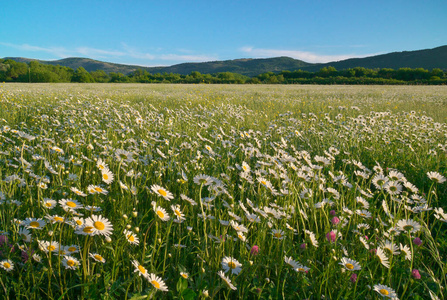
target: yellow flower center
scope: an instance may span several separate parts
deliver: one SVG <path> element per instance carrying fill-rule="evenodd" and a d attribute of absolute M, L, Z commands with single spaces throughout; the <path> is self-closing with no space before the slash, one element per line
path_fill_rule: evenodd
<path fill-rule="evenodd" d="M 94 223 L 94 227 L 98 230 L 104 230 L 105 226 L 104 223 L 100 222 L 101 221 L 97 221 Z"/>
<path fill-rule="evenodd" d="M 345 265 L 347 269 L 351 270 L 354 269 L 354 265 L 352 264 L 348 263 Z"/>
<path fill-rule="evenodd" d="M 49 202 L 47 202 L 45 203 L 46 207 L 50 207 L 53 205 Z"/>
<path fill-rule="evenodd" d="M 160 285 L 157 281 L 153 280 L 152 282 L 151 280 L 151 284 L 157 289 L 161 288 L 160 287 Z"/>
<path fill-rule="evenodd" d="M 298 271 L 303 272 L 305 272 L 305 269 L 303 268 L 298 268 Z"/>
<path fill-rule="evenodd" d="M 276 233 L 273 235 L 277 238 L 278 238 L 282 237 L 281 233 Z"/>
<path fill-rule="evenodd" d="M 382 295 L 387 295 L 385 296 L 389 295 L 389 293 L 386 289 L 382 289 L 379 291 Z"/>
<path fill-rule="evenodd" d="M 104 173 L 103 175 L 103 179 L 106 180 L 109 178 L 108 174 Z"/>
<path fill-rule="evenodd" d="M 146 274 L 146 270 L 143 266 L 139 265 L 138 268 L 138 269 L 142 274 Z"/>
<path fill-rule="evenodd" d="M 76 265 L 75 261 L 71 260 L 68 260 L 67 263 L 68 266 L 72 267 Z"/>
<path fill-rule="evenodd" d="M 98 255 L 94 255 L 94 258 L 100 261 L 104 260 L 103 259 L 102 256 Z"/>
<path fill-rule="evenodd" d="M 68 251 L 73 252 L 77 250 L 77 248 L 72 246 L 73 247 L 69 247 L 68 250 Z"/>
<path fill-rule="evenodd" d="M 236 268 L 236 264 L 234 262 L 230 261 L 229 263 L 228 261 L 228 265 L 231 269 L 235 269 Z"/>
<path fill-rule="evenodd" d="M 8 269 L 12 266 L 7 262 L 4 262 L 3 265 L 6 269 Z"/>
<path fill-rule="evenodd" d="M 186 279 L 188 278 L 188 274 L 184 273 L 182 273 L 181 276 Z"/>
<path fill-rule="evenodd" d="M 83 224 L 81 220 L 77 220 L 75 221 L 78 226 L 82 225 Z"/>
<path fill-rule="evenodd" d="M 33 222 L 30 222 L 30 226 L 34 228 L 38 228 L 40 226 L 39 222 L 35 221 L 31 221 Z"/>
<path fill-rule="evenodd" d="M 135 240 L 134 236 L 132 235 L 128 235 L 127 237 L 129 241 L 134 242 Z"/>
<path fill-rule="evenodd" d="M 59 217 L 54 217 L 54 220 L 58 222 L 62 222 L 65 220 L 63 218 Z"/>
<path fill-rule="evenodd" d="M 162 211 L 159 210 L 156 212 L 158 216 L 162 219 L 163 219 L 165 215 L 164 214 Z"/>
<path fill-rule="evenodd" d="M 180 217 L 181 217 L 181 214 L 179 210 L 176 210 L 174 211 L 177 216 Z"/>
<path fill-rule="evenodd" d="M 83 232 L 88 233 L 92 233 L 92 231 L 93 227 L 87 226 L 83 229 Z"/>
<path fill-rule="evenodd" d="M 53 245 L 51 245 L 47 247 L 47 250 L 52 251 L 54 251 L 56 247 Z"/>
<path fill-rule="evenodd" d="M 264 180 L 260 182 L 262 183 L 260 184 L 267 185 L 266 181 L 265 182 Z"/>
<path fill-rule="evenodd" d="M 66 205 L 73 208 L 76 207 L 76 203 L 72 202 L 73 201 L 70 201 L 66 202 Z"/>
<path fill-rule="evenodd" d="M 96 190 L 94 191 L 100 192 L 104 191 L 101 189 L 103 188 L 97 187 L 93 188 Z"/>
<path fill-rule="evenodd" d="M 168 196 L 167 195 L 167 192 L 166 191 L 162 189 L 158 189 L 158 193 L 164 197 Z"/>

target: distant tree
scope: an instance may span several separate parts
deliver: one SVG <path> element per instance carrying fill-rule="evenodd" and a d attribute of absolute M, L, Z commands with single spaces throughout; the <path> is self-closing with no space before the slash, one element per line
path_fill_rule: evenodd
<path fill-rule="evenodd" d="M 110 82 L 112 82 L 119 83 L 119 82 L 123 83 L 128 82 L 130 81 L 129 77 L 128 77 L 121 73 L 116 73 L 112 72 L 109 74 L 110 78 Z"/>
<path fill-rule="evenodd" d="M 323 77 L 332 77 L 337 76 L 338 71 L 334 68 L 336 67 L 329 66 L 328 67 L 324 67 L 319 70 L 316 74 L 316 76 Z"/>
<path fill-rule="evenodd" d="M 14 60 L 7 60 L 3 63 L 5 66 L 6 70 L 4 74 L 4 81 L 20 81 L 20 78 L 28 74 L 28 68 L 27 64 L 13 61 Z"/>
<path fill-rule="evenodd" d="M 202 74 L 201 73 L 197 71 L 192 71 L 194 72 L 191 72 L 190 76 L 193 78 L 197 79 L 202 77 Z"/>
<path fill-rule="evenodd" d="M 94 80 L 90 73 L 87 71 L 82 67 L 78 67 L 75 72 L 72 78 L 72 81 L 75 82 L 86 83 L 90 83 L 94 82 Z"/>
<path fill-rule="evenodd" d="M 277 75 L 276 76 L 279 84 L 280 83 L 284 83 L 285 81 L 285 79 L 283 75 L 281 74 Z"/>
<path fill-rule="evenodd" d="M 367 68 L 361 67 L 356 67 L 352 69 L 355 73 L 355 77 L 366 77 L 368 73 L 370 73 Z"/>
<path fill-rule="evenodd" d="M 378 75 L 380 78 L 384 78 L 388 79 L 395 78 L 396 74 L 396 71 L 393 69 L 387 68 L 383 68 L 378 71 Z"/>
<path fill-rule="evenodd" d="M 255 84 L 259 84 L 261 83 L 259 79 L 256 77 L 254 77 L 246 81 L 246 83 Z"/>
<path fill-rule="evenodd" d="M 274 76 L 276 75 L 272 72 L 266 72 L 268 73 L 264 73 L 257 76 L 258 79 L 262 82 L 272 83 L 271 82 L 270 77 Z M 275 79 L 272 80 L 275 81 Z"/>
<path fill-rule="evenodd" d="M 90 72 L 90 74 L 95 82 L 101 83 L 105 83 L 110 81 L 110 77 L 109 76 L 105 71 L 101 70 L 98 70 Z"/>
<path fill-rule="evenodd" d="M 437 68 L 433 69 L 430 73 L 430 76 L 439 77 L 439 78 L 443 78 L 445 74 L 441 69 Z"/>
<path fill-rule="evenodd" d="M 74 70 L 68 67 L 57 65 L 58 66 L 53 66 L 49 65 L 48 67 L 52 68 L 52 72 L 58 75 L 58 82 L 71 82 L 71 80 L 74 74 Z"/>
<path fill-rule="evenodd" d="M 340 73 L 343 77 L 352 78 L 350 77 L 355 77 L 356 73 L 354 69 L 348 69 L 340 71 Z"/>

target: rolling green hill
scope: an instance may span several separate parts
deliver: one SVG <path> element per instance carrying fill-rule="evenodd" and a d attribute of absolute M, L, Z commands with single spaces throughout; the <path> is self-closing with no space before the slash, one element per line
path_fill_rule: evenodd
<path fill-rule="evenodd" d="M 61 60 L 48 61 L 17 57 L 6 57 L 3 59 L 10 59 L 19 62 L 23 62 L 28 63 L 31 61 L 37 61 L 42 64 L 57 65 L 69 67 L 75 70 L 79 67 L 82 67 L 89 72 L 99 70 L 103 70 L 107 73 L 113 72 L 127 74 L 132 72 L 139 68 L 145 69 L 145 67 L 136 66 L 104 62 L 87 58 L 78 58 L 76 57 L 60 59 Z"/>
<path fill-rule="evenodd" d="M 286 70 L 294 71 L 299 69 L 314 72 L 319 70 L 324 67 L 332 66 L 339 70 L 357 67 L 362 67 L 370 69 L 379 68 L 389 68 L 393 69 L 406 68 L 423 68 L 429 70 L 437 68 L 447 71 L 447 46 L 436 47 L 438 48 L 411 51 L 396 52 L 362 58 L 356 58 L 320 64 L 309 63 L 288 57 L 280 57 L 260 59 L 241 59 L 218 61 L 195 63 L 185 63 L 164 67 L 145 67 L 112 63 L 99 61 L 86 58 L 68 58 L 52 61 L 46 61 L 38 60 L 41 64 L 46 64 L 66 66 L 75 69 L 82 67 L 88 71 L 103 70 L 107 73 L 115 72 L 116 73 L 128 74 L 138 69 L 145 70 L 152 74 L 159 73 L 174 73 L 186 75 L 194 71 L 197 71 L 203 74 L 212 74 L 222 72 L 229 72 L 236 73 L 252 77 L 267 72 L 278 72 Z M 8 57 L 4 59 L 11 59 L 20 62 L 28 62 L 35 59 L 13 57 Z"/>
<path fill-rule="evenodd" d="M 248 76 L 255 76 L 262 73 L 269 72 L 279 72 L 285 70 L 295 70 L 314 65 L 303 61 L 287 57 L 275 57 L 277 58 L 257 59 L 242 59 L 196 63 L 186 63 L 165 67 L 146 68 L 147 71 L 151 73 L 168 73 L 189 74 L 193 71 L 197 71 L 204 74 L 210 74 L 222 72 L 229 72 L 236 73 Z"/>
<path fill-rule="evenodd" d="M 393 69 L 406 68 L 423 68 L 429 70 L 436 68 L 440 68 L 447 72 L 447 45 L 435 48 L 413 51 L 394 52 L 386 54 L 373 56 L 362 58 L 356 58 L 322 64 L 318 64 L 302 68 L 302 70 L 311 71 L 317 71 L 324 67 L 332 66 L 339 70 L 347 69 L 357 67 L 362 67 L 370 69 L 381 68 L 389 68 Z"/>

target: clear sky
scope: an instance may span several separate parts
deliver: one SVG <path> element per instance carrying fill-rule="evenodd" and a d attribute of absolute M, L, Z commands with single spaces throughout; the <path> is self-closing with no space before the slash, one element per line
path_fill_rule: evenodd
<path fill-rule="evenodd" d="M 397 51 L 426 49 L 447 45 L 447 0 L 371 0 L 339 1 L 305 0 L 300 1 L 262 0 L 245 1 L 241 0 L 191 0 L 187 1 L 161 0 L 154 1 L 120 0 L 70 0 L 46 1 L 0 0 L 0 57 L 23 57 L 47 60 L 53 60 L 68 57 L 86 57 L 111 62 L 147 66 L 170 65 L 186 62 L 196 62 L 245 58 L 288 56 L 308 62 L 326 62 L 354 57 L 360 57 Z"/>

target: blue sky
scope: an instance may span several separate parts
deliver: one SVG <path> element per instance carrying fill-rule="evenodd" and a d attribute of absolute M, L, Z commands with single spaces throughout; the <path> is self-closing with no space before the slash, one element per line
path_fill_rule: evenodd
<path fill-rule="evenodd" d="M 447 45 L 447 0 L 386 0 L 327 1 L 311 0 L 293 1 L 269 0 L 248 1 L 240 0 L 217 1 L 207 0 L 173 1 L 169 0 L 147 1 L 122 0 L 118 1 L 73 0 L 45 1 L 28 0 L 0 1 L 0 57 L 23 57 L 52 60 L 68 57 L 86 57 L 111 62 L 147 66 L 170 65 L 186 62 L 195 62 L 244 58 L 287 56 L 310 62 L 326 62 L 355 57 L 360 57 L 397 51 L 426 49 Z"/>

